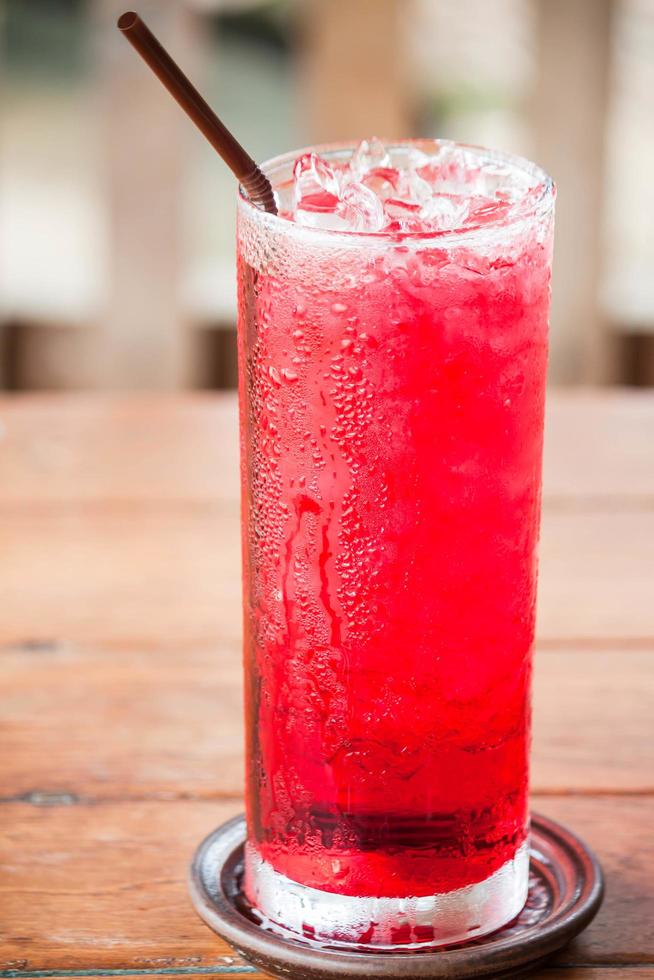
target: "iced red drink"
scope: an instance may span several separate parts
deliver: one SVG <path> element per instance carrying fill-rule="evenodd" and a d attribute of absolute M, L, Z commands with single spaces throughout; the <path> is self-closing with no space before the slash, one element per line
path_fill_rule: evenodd
<path fill-rule="evenodd" d="M 393 147 L 371 144 L 280 158 L 265 168 L 278 194 L 280 216 L 263 214 L 243 199 L 239 206 L 239 344 L 243 483 L 248 837 L 245 886 L 250 901 L 276 927 L 316 938 L 389 946 L 458 941 L 490 931 L 517 915 L 527 890 L 529 699 L 535 602 L 554 187 L 542 171 L 523 160 L 445 143 L 423 142 Z"/>

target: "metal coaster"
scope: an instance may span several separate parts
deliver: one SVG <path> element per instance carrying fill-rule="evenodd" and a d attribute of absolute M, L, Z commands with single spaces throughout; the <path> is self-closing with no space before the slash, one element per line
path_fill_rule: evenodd
<path fill-rule="evenodd" d="M 314 944 L 309 941 L 275 935 L 257 922 L 240 890 L 246 829 L 244 817 L 234 818 L 210 834 L 197 849 L 191 865 L 189 883 L 193 905 L 205 923 L 228 942 L 244 958 L 263 971 L 277 978 L 296 976 L 314 980 L 351 977 L 430 978 L 437 980 L 460 980 L 471 977 L 506 977 L 522 974 L 542 964 L 545 959 L 584 929 L 597 913 L 603 899 L 603 879 L 600 865 L 592 852 L 574 833 L 542 816 L 532 815 L 529 895 L 522 913 L 511 923 L 492 934 L 460 946 L 386 952 Z"/>

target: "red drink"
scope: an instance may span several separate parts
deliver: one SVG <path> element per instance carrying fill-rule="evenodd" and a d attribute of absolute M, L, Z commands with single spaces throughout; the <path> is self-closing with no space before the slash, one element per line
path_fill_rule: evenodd
<path fill-rule="evenodd" d="M 399 149 L 367 169 L 348 198 L 349 150 L 335 157 L 332 173 L 306 157 L 295 172 L 305 196 L 291 199 L 287 157 L 269 170 L 281 197 L 282 217 L 270 217 L 241 201 L 239 221 L 240 341 L 243 470 L 248 783 L 247 895 L 276 925 L 315 936 L 386 945 L 452 941 L 489 931 L 516 915 L 526 898 L 528 809 L 529 694 L 534 621 L 553 194 L 548 178 L 525 162 L 421 142 L 428 160 Z M 423 198 L 413 210 L 415 186 L 397 198 L 397 183 L 409 169 Z M 382 200 L 382 216 L 356 190 L 367 183 Z"/>

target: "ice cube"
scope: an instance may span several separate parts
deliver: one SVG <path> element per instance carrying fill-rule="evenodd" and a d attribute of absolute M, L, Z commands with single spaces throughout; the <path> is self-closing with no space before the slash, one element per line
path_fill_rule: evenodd
<path fill-rule="evenodd" d="M 429 162 L 434 159 L 434 156 L 428 154 L 414 146 L 409 146 L 406 153 L 406 157 L 403 169 L 417 171 Z"/>
<path fill-rule="evenodd" d="M 417 161 L 413 169 L 419 177 L 427 182 L 433 193 L 455 194 L 467 190 L 467 186 L 473 178 L 472 169 L 478 170 L 478 164 L 468 159 L 469 155 L 463 148 L 444 145 L 439 148 L 437 153 L 431 155 L 423 154 L 422 160 Z"/>
<path fill-rule="evenodd" d="M 337 208 L 337 213 L 344 218 L 352 231 L 362 232 L 373 232 L 380 231 L 386 222 L 382 203 L 376 194 L 368 187 L 361 183 L 350 181 L 344 186 L 339 204 Z"/>
<path fill-rule="evenodd" d="M 433 194 L 433 190 L 430 184 L 425 180 L 412 168 L 401 173 L 398 185 L 398 198 L 420 205 L 429 200 Z"/>
<path fill-rule="evenodd" d="M 397 169 L 390 167 L 374 168 L 362 176 L 360 182 L 370 189 L 377 196 L 379 200 L 383 202 L 386 198 L 396 196 L 400 177 L 400 173 Z"/>
<path fill-rule="evenodd" d="M 347 217 L 340 214 L 336 211 L 322 210 L 314 210 L 299 208 L 295 212 L 294 219 L 297 224 L 312 228 L 331 231 L 352 231 Z"/>
<path fill-rule="evenodd" d="M 466 224 L 475 226 L 489 223 L 500 220 L 506 216 L 511 207 L 510 202 L 482 197 L 477 197 L 472 199 L 466 220 Z"/>
<path fill-rule="evenodd" d="M 317 205 L 323 195 L 338 199 L 340 190 L 337 176 L 330 166 L 314 152 L 306 153 L 296 161 L 293 172 L 294 182 L 294 202 L 296 208 L 301 206 L 309 197 Z M 330 207 L 329 202 L 325 201 L 325 207 Z"/>
<path fill-rule="evenodd" d="M 390 157 L 383 143 L 378 138 L 374 137 L 369 140 L 364 139 L 359 144 L 352 156 L 350 163 L 350 170 L 353 175 L 359 178 L 373 169 L 389 167 L 391 163 Z"/>
<path fill-rule="evenodd" d="M 408 221 L 409 217 L 414 218 L 423 203 L 431 199 L 432 191 L 430 185 L 413 170 L 401 170 L 391 167 L 376 167 L 362 177 L 362 184 L 373 193 L 381 203 L 385 212 L 387 222 L 400 222 L 400 228 L 393 226 L 393 230 L 409 230 L 408 223 L 415 230 L 415 220 Z"/>
<path fill-rule="evenodd" d="M 437 231 L 451 230 L 459 226 L 466 220 L 468 212 L 468 201 L 461 196 L 440 194 L 431 196 L 422 206 L 420 210 L 420 217 L 429 229 Z"/>
<path fill-rule="evenodd" d="M 384 201 L 383 207 L 386 220 L 387 230 L 401 232 L 414 232 L 422 230 L 422 223 L 420 215 L 420 203 L 396 198 L 389 198 Z"/>
<path fill-rule="evenodd" d="M 419 214 L 421 208 L 420 203 L 398 198 L 388 198 L 384 203 L 384 210 L 388 218 L 392 220 L 397 219 L 401 220 L 406 217 L 410 217 Z"/>
<path fill-rule="evenodd" d="M 543 189 L 532 188 L 530 174 L 526 172 L 522 186 L 501 160 L 481 160 L 479 155 L 465 148 L 444 143 L 436 146 L 435 152 L 428 153 L 416 146 L 387 148 L 382 141 L 375 138 L 362 141 L 350 157 L 322 159 L 314 152 L 308 152 L 297 160 L 284 197 L 280 199 L 280 212 L 306 226 L 331 230 L 374 233 L 385 229 L 394 232 L 437 232 L 501 221 L 534 193 L 534 200 Z"/>

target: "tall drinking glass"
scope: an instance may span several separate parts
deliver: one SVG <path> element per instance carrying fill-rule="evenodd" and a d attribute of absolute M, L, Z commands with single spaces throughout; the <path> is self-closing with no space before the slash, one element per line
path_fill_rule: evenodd
<path fill-rule="evenodd" d="M 554 188 L 547 175 L 526 161 L 480 149 L 444 146 L 459 162 L 444 180 L 438 207 L 460 208 L 461 222 L 439 233 L 398 225 L 376 233 L 308 227 L 284 216 L 283 201 L 291 201 L 294 153 L 263 165 L 282 202 L 281 215 L 263 213 L 241 196 L 238 223 L 240 405 L 241 411 L 247 760 L 246 896 L 272 929 L 309 938 L 396 948 L 456 942 L 490 932 L 515 917 L 526 900 L 528 876 L 528 773 L 531 659 L 534 625 Z M 423 141 L 385 148 L 396 171 L 416 152 L 438 159 L 444 144 Z M 318 148 L 336 167 L 346 165 L 355 147 Z M 479 173 L 493 189 L 492 205 L 477 201 Z"/>

